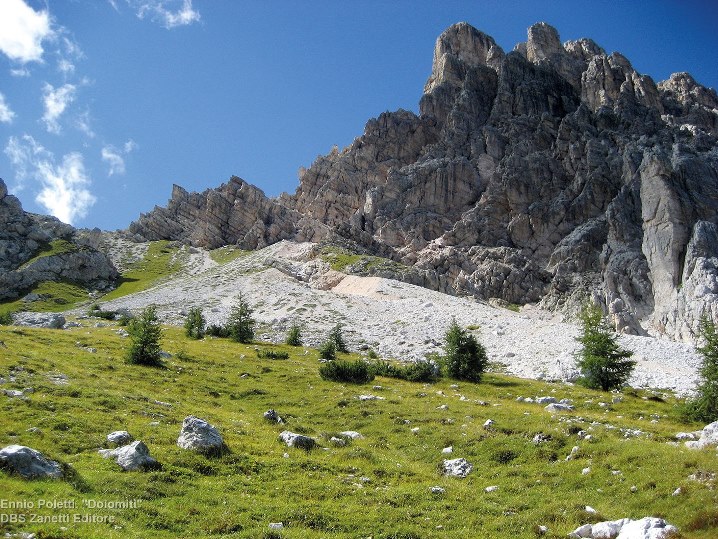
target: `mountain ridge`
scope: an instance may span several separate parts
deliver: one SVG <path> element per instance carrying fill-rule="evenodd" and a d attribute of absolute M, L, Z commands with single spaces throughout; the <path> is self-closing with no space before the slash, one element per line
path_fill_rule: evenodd
<path fill-rule="evenodd" d="M 658 84 L 635 71 L 627 58 L 616 52 L 609 54 L 589 38 L 561 43 L 557 30 L 543 22 L 528 28 L 527 40 L 506 53 L 491 37 L 463 22 L 449 27 L 438 38 L 418 114 L 403 110 L 386 112 L 367 122 L 364 133 L 346 148 L 318 157 L 309 168 L 300 170 L 297 192 L 270 199 L 258 188 L 235 176 L 217 188 L 193 194 L 175 185 L 167 207 L 156 207 L 128 226 L 127 236 L 138 241 L 166 239 L 209 249 L 232 244 L 245 249 L 259 249 L 282 240 L 330 244 L 352 252 L 390 259 L 403 269 L 394 273 L 385 265 L 359 268 L 362 273 L 394 278 L 442 292 L 519 304 L 536 303 L 549 309 L 570 312 L 589 297 L 604 306 L 618 331 L 635 334 L 660 333 L 675 339 L 693 340 L 701 315 L 718 316 L 718 95 L 681 72 Z"/>

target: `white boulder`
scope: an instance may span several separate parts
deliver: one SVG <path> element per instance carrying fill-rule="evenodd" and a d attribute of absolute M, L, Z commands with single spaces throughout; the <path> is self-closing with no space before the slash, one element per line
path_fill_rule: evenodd
<path fill-rule="evenodd" d="M 59 463 L 48 459 L 44 455 L 38 451 L 29 447 L 18 445 L 9 445 L 0 450 L 0 467 L 15 473 L 26 479 L 45 478 L 51 478 L 56 479 L 62 477 L 63 473 Z"/>
<path fill-rule="evenodd" d="M 125 471 L 145 470 L 156 468 L 158 465 L 157 461 L 149 455 L 149 449 L 143 442 L 138 440 L 130 444 L 111 450 L 100 450 L 99 454 L 105 458 L 112 458 Z"/>
<path fill-rule="evenodd" d="M 718 446 L 718 421 L 713 422 L 713 423 L 706 425 L 700 433 L 699 439 L 695 441 L 689 441 L 685 442 L 686 447 L 694 449 L 700 449 L 711 446 Z"/>
<path fill-rule="evenodd" d="M 464 478 L 473 470 L 473 465 L 464 458 L 459 458 L 455 459 L 443 460 L 443 469 L 444 475 Z"/>
<path fill-rule="evenodd" d="M 118 446 L 123 446 L 128 444 L 133 441 L 133 437 L 126 431 L 115 431 L 107 435 L 107 442 L 114 444 Z"/>
<path fill-rule="evenodd" d="M 669 535 L 678 531 L 676 527 L 667 523 L 663 519 L 652 517 L 646 517 L 639 520 L 634 520 L 626 518 L 612 521 L 606 521 L 593 524 L 584 524 L 569 534 L 569 537 L 587 539 L 667 539 Z"/>
<path fill-rule="evenodd" d="M 308 450 L 312 449 L 316 445 L 316 441 L 310 437 L 288 431 L 283 431 L 279 436 L 282 441 L 289 447 L 296 447 Z"/>
<path fill-rule="evenodd" d="M 197 451 L 203 453 L 210 453 L 220 451 L 224 448 L 224 442 L 222 437 L 214 426 L 202 419 L 193 416 L 189 416 L 184 419 L 181 431 L 177 441 L 177 445 L 182 448 Z"/>

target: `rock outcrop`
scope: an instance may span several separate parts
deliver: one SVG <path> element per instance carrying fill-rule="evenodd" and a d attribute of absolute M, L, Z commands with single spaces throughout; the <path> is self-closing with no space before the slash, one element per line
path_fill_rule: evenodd
<path fill-rule="evenodd" d="M 603 304 L 620 331 L 639 334 L 654 330 L 675 338 L 693 339 L 702 313 L 718 314 L 718 95 L 682 72 L 659 84 L 634 69 L 628 59 L 616 52 L 609 54 L 588 38 L 562 43 L 556 30 L 543 22 L 529 28 L 527 41 L 506 54 L 492 38 L 463 22 L 449 27 L 437 40 L 432 67 L 417 114 L 403 110 L 383 114 L 367 123 L 364 133 L 348 147 L 318 158 L 310 168 L 300 171 L 300 184 L 295 194 L 268 200 L 259 190 L 236 178 L 217 189 L 191 195 L 176 186 L 167 208 L 157 208 L 129 226 L 137 239 L 173 239 L 208 248 L 230 243 L 253 249 L 283 239 L 330 242 L 395 261 L 394 277 L 440 291 L 516 303 L 540 302 L 547 308 L 571 311 L 589 296 Z"/>
<path fill-rule="evenodd" d="M 0 301 L 16 299 L 43 281 L 65 281 L 79 284 L 87 288 L 101 290 L 112 288 L 119 274 L 106 255 L 90 245 L 79 231 L 53 217 L 43 216 L 28 213 L 23 210 L 19 201 L 15 196 L 8 194 L 6 184 L 0 178 Z M 62 249 L 52 250 L 53 242 L 62 242 Z"/>
<path fill-rule="evenodd" d="M 319 241 L 327 235 L 328 229 L 310 219 L 306 219 L 296 211 L 283 204 L 281 200 L 271 200 L 258 188 L 234 176 L 228 182 L 215 189 L 209 189 L 202 193 L 190 193 L 175 184 L 167 208 L 157 207 L 151 212 L 143 215 L 129 226 L 129 233 L 142 240 L 170 239 L 208 248 L 214 248 L 230 244 L 235 244 L 246 249 L 261 248 L 281 240 L 291 238 L 300 241 Z"/>

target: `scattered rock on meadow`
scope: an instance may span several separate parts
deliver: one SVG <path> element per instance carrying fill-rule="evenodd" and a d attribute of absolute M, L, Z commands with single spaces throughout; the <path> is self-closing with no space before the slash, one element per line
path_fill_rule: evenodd
<path fill-rule="evenodd" d="M 287 446 L 292 447 L 303 448 L 301 449 L 309 450 L 315 447 L 316 441 L 312 438 L 304 435 L 298 434 L 288 431 L 283 431 L 279 436 L 280 438 Z"/>
<path fill-rule="evenodd" d="M 66 319 L 61 314 L 55 313 L 23 312 L 18 312 L 13 314 L 13 321 L 15 325 L 39 328 L 56 329 L 62 329 L 66 323 Z"/>
<path fill-rule="evenodd" d="M 279 424 L 284 423 L 284 421 L 274 409 L 268 409 L 263 415 L 264 418 L 270 422 L 279 423 Z"/>
<path fill-rule="evenodd" d="M 363 394 L 356 397 L 361 401 L 378 400 L 385 400 L 385 398 L 383 397 L 373 395 L 369 394 L 365 395 L 366 394 Z"/>
<path fill-rule="evenodd" d="M 533 444 L 538 445 L 544 443 L 545 443 L 551 440 L 551 435 L 542 433 L 538 433 L 533 437 L 532 442 Z"/>
<path fill-rule="evenodd" d="M 26 479 L 45 478 L 60 478 L 63 474 L 60 464 L 55 461 L 47 459 L 43 454 L 36 450 L 26 446 L 16 445 L 9 445 L 0 450 L 0 467 L 17 474 Z"/>
<path fill-rule="evenodd" d="M 351 439 L 353 440 L 358 439 L 362 439 L 365 437 L 356 431 L 343 431 L 339 433 L 342 437 Z"/>
<path fill-rule="evenodd" d="M 444 475 L 464 478 L 473 470 L 473 465 L 464 458 L 459 458 L 455 459 L 443 460 L 443 471 Z"/>
<path fill-rule="evenodd" d="M 222 437 L 214 426 L 202 419 L 193 416 L 189 416 L 184 419 L 181 431 L 177 441 L 177 445 L 184 449 L 192 450 L 203 453 L 210 453 L 222 450 L 224 446 L 224 442 Z"/>
<path fill-rule="evenodd" d="M 574 410 L 574 406 L 567 404 L 556 403 L 552 403 L 543 408 L 547 411 L 555 413 L 558 412 L 565 412 Z"/>
<path fill-rule="evenodd" d="M 143 442 L 138 440 L 127 445 L 110 450 L 106 449 L 98 451 L 103 458 L 112 458 L 124 471 L 147 470 L 156 469 L 159 463 L 149 455 L 149 449 Z"/>
<path fill-rule="evenodd" d="M 555 397 L 549 396 L 543 396 L 541 397 L 537 397 L 535 400 L 536 403 L 541 404 L 547 404 L 545 405 L 556 403 L 559 401 Z"/>
<path fill-rule="evenodd" d="M 335 446 L 339 447 L 343 447 L 347 445 L 347 439 L 343 438 L 332 436 L 329 441 Z"/>
<path fill-rule="evenodd" d="M 632 520 L 627 518 L 611 521 L 600 522 L 595 524 L 584 524 L 569 534 L 572 538 L 595 539 L 666 539 L 672 534 L 676 533 L 679 530 L 674 526 L 665 522 L 663 519 L 652 517 L 646 517 L 639 520 Z"/>
<path fill-rule="evenodd" d="M 694 441 L 689 441 L 685 442 L 686 447 L 694 449 L 701 449 L 706 447 L 718 445 L 718 421 L 713 422 L 713 423 L 706 425 L 700 433 L 699 439 Z"/>
<path fill-rule="evenodd" d="M 441 494 L 445 493 L 445 489 L 441 487 L 437 486 L 433 486 L 429 488 L 432 494 Z"/>
<path fill-rule="evenodd" d="M 115 431 L 107 435 L 107 442 L 119 446 L 123 446 L 130 443 L 135 439 L 126 431 Z"/>

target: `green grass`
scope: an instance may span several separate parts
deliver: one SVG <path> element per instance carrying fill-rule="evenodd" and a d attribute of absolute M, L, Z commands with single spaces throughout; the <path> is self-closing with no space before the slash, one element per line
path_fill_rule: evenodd
<path fill-rule="evenodd" d="M 377 270 L 384 270 L 398 272 L 408 270 L 408 267 L 386 258 L 368 255 L 355 254 L 343 248 L 327 246 L 321 249 L 321 258 L 330 265 L 333 270 L 338 271 L 345 272 L 353 266 L 355 270 L 361 273 L 367 272 L 371 273 Z"/>
<path fill-rule="evenodd" d="M 166 328 L 161 346 L 173 355 L 161 369 L 127 365 L 122 359 L 130 342 L 117 335 L 115 324 L 100 328 L 84 327 L 61 331 L 0 326 L 0 377 L 15 376 L 3 389 L 35 388 L 26 400 L 0 396 L 0 445 L 26 444 L 73 468 L 75 476 L 62 481 L 26 481 L 0 472 L 2 500 L 75 500 L 80 510 L 20 509 L 1 513 L 53 515 L 83 512 L 116 519 L 108 524 L 56 523 L 0 524 L 0 532 L 37 532 L 39 537 L 72 538 L 269 537 L 269 522 L 284 522 L 281 538 L 437 537 L 534 538 L 536 525 L 549 526 L 547 537 L 559 538 L 593 518 L 583 510 L 589 504 L 605 519 L 659 515 L 680 527 L 684 538 L 714 538 L 718 532 L 715 449 L 696 451 L 667 444 L 676 432 L 695 430 L 703 425 L 680 423 L 675 399 L 650 400 L 651 393 L 628 391 L 621 402 L 602 407 L 613 395 L 575 387 L 487 374 L 481 385 L 443 380 L 431 385 L 379 377 L 367 385 L 346 385 L 320 379 L 316 351 L 281 345 L 262 345 L 267 349 L 290 354 L 284 362 L 256 358 L 255 345 L 242 345 L 226 339 L 188 340 L 180 328 Z M 158 472 L 124 472 L 97 454 L 108 432 L 126 428 L 164 465 Z M 183 417 L 192 414 L 208 420 L 221 431 L 230 452 L 214 459 L 187 452 L 175 446 Z M 464 457 L 474 464 L 474 470 L 465 480 L 440 476 L 441 448 L 453 445 L 452 458 Z M 538 405 L 516 401 L 517 396 L 553 395 L 574 400 L 576 412 L 553 416 Z M 321 448 L 309 452 L 284 446 L 277 436 L 284 429 L 316 437 Z M 138 500 L 139 508 L 89 510 L 81 508 L 82 500 L 111 501 Z M 357 430 L 365 437 L 335 448 L 328 439 L 343 430 Z M 272 407 L 287 421 L 283 426 L 266 422 L 261 414 Z M 48 375 L 65 373 L 70 384 L 55 386 Z M 626 439 L 620 428 L 639 428 L 646 434 Z M 594 420 L 591 443 L 579 439 L 576 431 L 590 429 Z M 550 441 L 537 446 L 530 442 L 537 433 L 550 435 Z M 385 399 L 362 402 L 356 396 L 370 392 Z M 575 459 L 565 460 L 574 445 L 581 447 Z M 446 488 L 445 494 L 431 494 L 432 485 Z M 482 428 L 488 418 L 495 420 L 493 430 Z M 500 487 L 496 492 L 483 492 L 490 484 Z M 679 496 L 670 495 L 680 486 L 685 492 Z"/>
<path fill-rule="evenodd" d="M 169 242 L 164 240 L 150 243 L 148 250 L 143 259 L 132 264 L 122 275 L 116 289 L 101 298 L 104 302 L 147 289 L 161 280 L 170 276 L 181 268 L 181 263 L 178 259 L 179 249 L 169 247 Z"/>
<path fill-rule="evenodd" d="M 78 251 L 78 246 L 66 240 L 58 239 L 42 245 L 39 251 L 32 258 L 21 265 L 19 269 L 22 269 L 27 267 L 39 259 L 46 257 Z"/>
<path fill-rule="evenodd" d="M 249 251 L 240 249 L 234 246 L 228 245 L 213 250 L 209 253 L 212 260 L 221 265 L 223 265 L 242 257 L 246 256 L 253 251 Z"/>
<path fill-rule="evenodd" d="M 33 292 L 43 297 L 42 299 L 32 302 L 24 302 L 20 299 L 2 303 L 0 303 L 0 313 L 10 313 L 22 310 L 37 312 L 61 312 L 74 307 L 84 302 L 88 301 L 88 291 L 84 288 L 78 285 L 72 283 L 59 281 L 48 281 L 40 283 L 27 293 Z"/>

